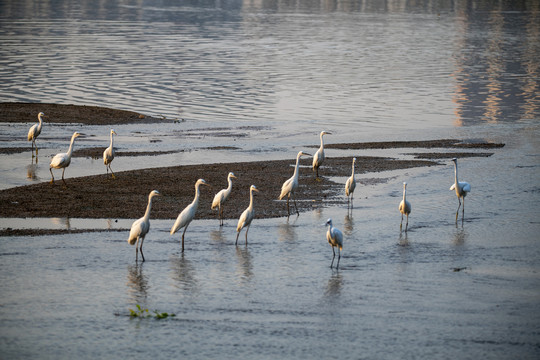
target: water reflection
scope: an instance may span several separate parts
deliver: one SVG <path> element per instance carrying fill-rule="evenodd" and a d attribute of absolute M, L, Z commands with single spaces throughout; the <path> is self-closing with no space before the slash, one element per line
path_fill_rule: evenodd
<path fill-rule="evenodd" d="M 34 164 L 34 159 L 33 157 L 32 160 L 31 164 L 27 165 L 27 179 L 38 181 L 40 180 L 40 177 L 36 175 L 36 172 L 38 168 L 37 161 L 37 156 L 35 159 L 36 160 Z"/>
<path fill-rule="evenodd" d="M 354 228 L 354 221 L 352 215 L 352 209 L 349 215 L 349 213 L 344 217 L 344 221 L 343 225 L 344 233 L 346 236 L 351 236 L 353 232 Z"/>
<path fill-rule="evenodd" d="M 343 286 L 343 278 L 342 274 L 338 271 L 334 271 L 328 281 L 325 290 L 324 295 L 326 299 L 336 299 L 341 295 L 341 291 Z"/>
<path fill-rule="evenodd" d="M 239 278 L 243 282 L 249 281 L 253 277 L 253 273 L 252 256 L 251 256 L 247 246 L 242 249 L 241 247 L 237 246 L 236 249 L 236 254 L 238 261 L 237 271 Z"/>
<path fill-rule="evenodd" d="M 279 224 L 277 229 L 278 235 L 278 239 L 279 241 L 288 242 L 296 242 L 297 238 L 297 235 L 295 230 L 295 226 L 290 224 L 288 219 L 287 222 L 283 224 Z"/>
<path fill-rule="evenodd" d="M 195 269 L 190 260 L 187 260 L 183 254 L 179 255 L 181 256 L 175 255 L 171 256 L 170 260 L 171 268 L 171 277 L 175 282 L 175 286 L 180 289 L 190 293 L 196 292 L 198 288 L 198 282 L 195 275 Z"/>
<path fill-rule="evenodd" d="M 456 224 L 456 229 L 453 236 L 453 241 L 452 239 L 453 244 L 457 246 L 461 246 L 464 245 L 469 236 L 469 235 L 462 225 L 460 228 Z"/>
<path fill-rule="evenodd" d="M 218 229 L 220 230 L 213 230 L 210 232 L 210 236 L 211 240 L 217 243 L 224 244 L 222 243 L 226 243 L 226 239 L 222 228 Z"/>
<path fill-rule="evenodd" d="M 148 285 L 148 281 L 143 273 L 143 264 L 136 263 L 135 265 L 128 265 L 127 270 L 128 270 L 127 277 L 128 294 L 129 294 L 131 299 L 134 304 L 145 304 L 148 294 L 149 287 Z"/>
<path fill-rule="evenodd" d="M 51 218 L 51 222 L 56 225 L 58 225 L 67 230 L 71 229 L 71 225 L 70 218 L 65 218 L 53 217 L 55 218 Z"/>
<path fill-rule="evenodd" d="M 399 245 L 405 247 L 410 245 L 409 242 L 408 238 L 408 234 L 409 233 L 405 232 L 406 233 L 400 232 L 398 242 Z"/>

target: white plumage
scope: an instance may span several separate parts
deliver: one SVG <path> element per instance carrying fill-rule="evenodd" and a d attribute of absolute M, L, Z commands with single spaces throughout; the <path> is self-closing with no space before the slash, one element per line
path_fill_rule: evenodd
<path fill-rule="evenodd" d="M 313 161 L 312 165 L 313 169 L 316 173 L 316 178 L 318 179 L 319 177 L 318 170 L 320 166 L 321 166 L 325 159 L 324 146 L 323 136 L 327 134 L 331 134 L 330 132 L 322 131 L 320 134 L 320 143 L 321 143 L 320 147 L 317 151 L 313 157 Z"/>
<path fill-rule="evenodd" d="M 32 157 L 33 155 L 33 149 L 35 145 L 36 151 L 36 157 L 38 153 L 38 150 L 37 145 L 35 142 L 37 138 L 40 134 L 42 129 L 42 118 L 46 115 L 42 112 L 41 111 L 38 115 L 38 119 L 39 123 L 37 124 L 32 125 L 28 132 L 28 133 L 27 137 L 28 141 L 32 141 Z"/>
<path fill-rule="evenodd" d="M 345 186 L 345 193 L 347 197 L 348 203 L 348 208 L 349 206 L 349 201 L 352 207 L 353 194 L 356 186 L 355 175 L 355 164 L 357 159 L 353 157 L 352 166 L 352 172 L 351 176 L 347 179 Z"/>
<path fill-rule="evenodd" d="M 406 188 L 407 184 L 405 181 L 403 184 L 403 198 L 399 205 L 399 210 L 401 214 L 401 217 L 400 232 L 402 228 L 403 216 L 404 215 L 406 215 L 407 219 L 406 224 L 406 230 L 405 230 L 407 233 L 408 225 L 408 219 L 409 215 L 411 212 L 412 208 L 410 203 L 406 198 Z"/>
<path fill-rule="evenodd" d="M 145 261 L 144 255 L 142 249 L 144 239 L 150 228 L 150 222 L 149 220 L 152 203 L 152 198 L 160 194 L 157 190 L 153 190 L 148 197 L 148 202 L 147 206 L 146 211 L 143 217 L 137 220 L 132 224 L 128 240 L 127 240 L 130 245 L 136 245 L 136 260 L 138 260 L 138 255 L 139 247 L 143 262 Z M 140 241 L 140 247 L 139 245 L 139 239 Z"/>
<path fill-rule="evenodd" d="M 182 252 L 184 252 L 184 236 L 187 229 L 190 223 L 195 216 L 198 206 L 200 193 L 199 189 L 200 185 L 204 185 L 208 186 L 204 179 L 198 179 L 195 185 L 195 195 L 194 199 L 191 204 L 186 207 L 179 215 L 176 220 L 170 232 L 171 235 L 177 232 L 179 229 L 184 228 L 182 235 Z"/>
<path fill-rule="evenodd" d="M 52 168 L 58 169 L 63 168 L 62 175 L 62 180 L 64 183 L 64 185 L 68 185 L 65 183 L 64 176 L 65 168 L 70 165 L 73 149 L 74 139 L 78 137 L 82 134 L 75 132 L 72 136 L 69 148 L 67 153 L 62 153 L 56 154 L 53 158 L 50 163 L 50 172 L 52 177 L 51 184 L 55 183 L 54 182 L 54 178 Z"/>
<path fill-rule="evenodd" d="M 282 200 L 287 195 L 287 204 L 288 216 L 290 216 L 289 200 L 298 186 L 298 179 L 299 175 L 298 171 L 299 167 L 299 160 L 301 156 L 311 156 L 310 154 L 300 151 L 297 155 L 295 168 L 293 176 L 287 180 L 283 183 L 280 195 L 278 200 Z M 295 199 L 293 199 L 295 206 L 297 214 L 299 215 L 298 208 L 297 210 Z"/>
<path fill-rule="evenodd" d="M 459 204 L 456 213 L 456 224 L 457 222 L 459 210 L 461 206 L 461 201 L 463 198 L 462 219 L 463 221 L 464 214 L 464 202 L 466 196 L 471 190 L 471 185 L 466 182 L 462 182 L 458 181 L 458 171 L 457 158 L 453 158 L 452 160 L 454 164 L 455 172 L 455 181 L 453 185 L 448 189 L 451 191 L 455 190 L 456 195 L 458 199 Z"/>
<path fill-rule="evenodd" d="M 236 178 L 233 172 L 229 172 L 227 179 L 228 183 L 228 187 L 219 191 L 214 197 L 211 208 L 213 210 L 218 209 L 218 218 L 220 221 L 220 226 L 224 225 L 223 224 L 223 212 L 224 204 L 230 195 L 232 190 L 232 178 Z"/>
<path fill-rule="evenodd" d="M 339 268 L 340 257 L 340 253 L 343 247 L 343 235 L 341 231 L 333 226 L 332 219 L 329 218 L 326 223 L 328 229 L 326 235 L 327 242 L 332 246 L 333 256 L 330 268 L 331 266 L 332 268 L 335 257 L 335 252 L 334 248 L 338 248 L 338 260 L 336 268 Z"/>
<path fill-rule="evenodd" d="M 247 246 L 247 237 L 250 225 L 253 219 L 255 214 L 253 206 L 254 202 L 253 201 L 254 197 L 253 196 L 253 192 L 259 192 L 255 185 L 250 185 L 250 201 L 249 205 L 240 216 L 237 226 L 237 230 L 236 245 L 237 245 L 239 235 L 242 229 L 246 226 L 245 240 Z"/>
<path fill-rule="evenodd" d="M 107 175 L 108 173 L 109 168 L 110 169 L 112 176 L 112 178 L 116 178 L 112 170 L 111 166 L 111 162 L 113 161 L 115 154 L 113 139 L 113 135 L 117 135 L 114 129 L 110 129 L 110 146 L 105 149 L 103 153 L 103 160 L 107 170 Z"/>

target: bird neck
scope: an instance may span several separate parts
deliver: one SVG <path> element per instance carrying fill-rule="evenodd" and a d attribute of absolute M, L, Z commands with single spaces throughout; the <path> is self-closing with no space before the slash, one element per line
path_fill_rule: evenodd
<path fill-rule="evenodd" d="M 298 176 L 299 161 L 301 156 L 300 154 L 297 156 L 295 168 L 294 172 L 293 177 L 297 178 Z"/>
<path fill-rule="evenodd" d="M 404 187 L 403 194 L 403 200 L 405 203 L 406 197 L 406 187 Z"/>
<path fill-rule="evenodd" d="M 75 140 L 75 137 L 72 137 L 69 148 L 67 154 L 71 157 L 73 149 L 73 145 Z"/>
<path fill-rule="evenodd" d="M 455 182 L 457 186 L 458 183 L 458 169 L 457 162 L 454 162 L 455 172 Z"/>
<path fill-rule="evenodd" d="M 250 201 L 249 208 L 251 209 L 253 208 L 254 198 L 253 190 L 250 190 Z"/>
<path fill-rule="evenodd" d="M 149 196 L 148 203 L 145 214 L 144 215 L 144 219 L 148 219 L 149 218 L 151 209 L 152 203 L 153 194 L 152 194 L 150 195 Z"/>
<path fill-rule="evenodd" d="M 355 171 L 355 164 L 353 161 L 352 168 L 352 176 L 354 179 Z"/>
<path fill-rule="evenodd" d="M 230 177 L 228 177 L 228 183 L 227 192 L 230 192 L 232 189 L 232 178 Z"/>
<path fill-rule="evenodd" d="M 110 145 L 112 149 L 113 147 L 113 134 L 111 131 L 110 138 Z"/>
<path fill-rule="evenodd" d="M 195 188 L 195 196 L 193 201 L 192 204 L 197 205 L 198 205 L 200 193 L 200 189 L 199 188 L 200 184 L 198 183 L 196 183 Z"/>
<path fill-rule="evenodd" d="M 324 143 L 323 136 L 325 135 L 321 134 L 320 137 L 321 144 L 320 146 L 320 150 L 323 150 L 324 148 Z"/>
<path fill-rule="evenodd" d="M 37 126 L 41 127 L 42 123 L 42 117 L 40 113 L 38 116 L 39 125 Z"/>

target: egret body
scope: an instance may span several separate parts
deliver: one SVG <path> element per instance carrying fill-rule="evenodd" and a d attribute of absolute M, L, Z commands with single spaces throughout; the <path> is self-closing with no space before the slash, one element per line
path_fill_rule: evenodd
<path fill-rule="evenodd" d="M 242 229 L 246 226 L 245 240 L 247 246 L 247 237 L 250 225 L 254 217 L 255 212 L 253 206 L 253 192 L 259 192 L 255 185 L 250 185 L 250 201 L 249 205 L 240 216 L 237 226 L 237 230 L 236 245 L 237 245 L 239 235 Z"/>
<path fill-rule="evenodd" d="M 320 134 L 320 143 L 321 143 L 320 147 L 317 151 L 313 157 L 313 161 L 312 165 L 313 169 L 316 173 L 316 179 L 319 179 L 318 170 L 320 166 L 321 166 L 325 159 L 324 146 L 323 136 L 327 134 L 331 134 L 330 132 L 322 131 Z"/>
<path fill-rule="evenodd" d="M 300 151 L 297 155 L 295 168 L 293 176 L 284 182 L 282 186 L 281 193 L 278 200 L 282 200 L 287 195 L 287 204 L 288 216 L 290 216 L 290 212 L 289 201 L 294 193 L 298 186 L 298 179 L 299 175 L 298 171 L 299 167 L 299 160 L 301 156 L 311 156 L 310 154 Z M 297 214 L 299 214 L 294 197 L 293 199 Z"/>
<path fill-rule="evenodd" d="M 343 247 L 343 235 L 341 231 L 333 226 L 332 219 L 328 219 L 326 223 L 328 229 L 326 234 L 326 238 L 328 242 L 331 246 L 333 251 L 333 256 L 330 268 L 332 268 L 335 257 L 335 252 L 334 248 L 338 248 L 338 260 L 337 264 L 336 269 L 339 268 L 340 254 Z"/>
<path fill-rule="evenodd" d="M 347 197 L 348 203 L 348 208 L 349 206 L 349 201 L 352 209 L 352 205 L 353 195 L 356 185 L 355 176 L 355 164 L 357 159 L 353 157 L 352 166 L 352 172 L 351 176 L 347 179 L 345 186 L 345 193 Z"/>
<path fill-rule="evenodd" d="M 42 112 L 41 111 L 38 115 L 38 119 L 39 123 L 34 125 L 29 129 L 27 137 L 28 141 L 32 141 L 32 157 L 33 155 L 33 151 L 35 145 L 36 151 L 36 157 L 38 153 L 38 150 L 37 145 L 35 142 L 37 138 L 40 134 L 42 129 L 42 118 L 46 115 Z"/>
<path fill-rule="evenodd" d="M 406 188 L 407 184 L 405 181 L 403 184 L 403 198 L 399 205 L 399 210 L 401 214 L 401 217 L 400 232 L 402 228 L 403 216 L 404 215 L 406 215 L 407 219 L 406 224 L 406 230 L 405 230 L 407 233 L 408 225 L 408 218 L 412 208 L 410 203 L 406 198 Z"/>
<path fill-rule="evenodd" d="M 52 177 L 51 184 L 54 184 L 54 178 L 52 168 L 58 169 L 63 168 L 62 175 L 62 180 L 67 187 L 67 184 L 65 183 L 64 176 L 65 168 L 69 166 L 71 161 L 71 158 L 73 150 L 73 146 L 75 139 L 82 134 L 75 132 L 72 136 L 69 148 L 67 153 L 62 153 L 56 154 L 53 158 L 50 163 L 50 172 Z"/>
<path fill-rule="evenodd" d="M 229 172 L 227 179 L 228 183 L 228 187 L 225 189 L 223 189 L 216 194 L 213 200 L 211 208 L 213 210 L 218 209 L 218 218 L 220 221 L 220 226 L 223 226 L 223 210 L 224 204 L 230 195 L 232 190 L 232 178 L 236 178 L 233 172 Z"/>
<path fill-rule="evenodd" d="M 115 154 L 113 139 L 113 135 L 117 135 L 114 129 L 110 129 L 110 146 L 104 150 L 103 155 L 103 160 L 107 170 L 107 176 L 108 174 L 108 170 L 110 169 L 112 176 L 112 178 L 116 178 L 112 170 L 111 166 L 111 162 L 113 161 Z"/>
<path fill-rule="evenodd" d="M 171 235 L 177 232 L 179 229 L 184 228 L 182 236 L 182 252 L 184 252 L 184 239 L 185 233 L 190 223 L 195 216 L 198 206 L 200 194 L 200 185 L 209 185 L 202 179 L 198 179 L 195 185 L 195 195 L 194 199 L 191 204 L 186 207 L 179 215 L 170 231 Z"/>
<path fill-rule="evenodd" d="M 143 217 L 137 220 L 132 224 L 128 240 L 129 245 L 136 245 L 136 260 L 138 260 L 138 256 L 139 248 L 141 253 L 143 263 L 145 260 L 144 255 L 142 250 L 144 238 L 149 231 L 150 227 L 150 220 L 149 222 L 151 208 L 152 204 L 152 198 L 155 196 L 159 196 L 160 194 L 157 190 L 153 190 L 148 197 L 148 204 L 145 213 Z M 140 240 L 140 245 L 138 244 Z"/>
<path fill-rule="evenodd" d="M 462 221 L 464 216 L 464 200 L 466 196 L 471 190 L 470 184 L 466 182 L 462 182 L 458 181 L 458 171 L 457 158 L 453 158 L 452 160 L 454 164 L 455 172 L 455 183 L 451 186 L 449 190 L 455 190 L 456 195 L 458 199 L 459 204 L 456 213 L 456 224 L 457 222 L 459 210 L 461 206 L 461 200 L 463 200 L 462 217 Z"/>

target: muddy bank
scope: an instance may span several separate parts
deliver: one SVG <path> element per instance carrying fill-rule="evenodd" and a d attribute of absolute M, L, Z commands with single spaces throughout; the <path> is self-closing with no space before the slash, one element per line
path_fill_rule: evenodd
<path fill-rule="evenodd" d="M 122 124 L 145 123 L 156 123 L 165 121 L 169 122 L 173 120 L 157 118 L 134 112 L 94 106 L 64 105 L 39 103 L 0 103 L 0 122 L 8 123 L 25 122 L 37 122 L 37 113 L 44 112 L 46 116 L 43 122 L 62 123 L 76 123 L 92 125 L 107 125 Z"/>
<path fill-rule="evenodd" d="M 238 218 L 241 213 L 249 204 L 249 185 L 254 184 L 262 191 L 255 197 L 256 217 L 263 218 L 287 216 L 285 201 L 277 201 L 283 182 L 293 175 L 295 159 L 287 160 L 222 164 L 191 165 L 118 172 L 116 179 L 101 175 L 66 179 L 67 187 L 62 186 L 60 171 L 55 172 L 57 179 L 55 184 L 43 183 L 13 188 L 0 191 L 0 217 L 59 217 L 82 218 L 138 218 L 143 215 L 146 207 L 148 193 L 155 188 L 164 195 L 155 199 L 152 211 L 152 218 L 167 219 L 176 218 L 180 211 L 193 200 L 195 180 L 203 177 L 212 187 L 201 187 L 202 191 L 197 218 L 215 218 L 217 213 L 210 209 L 214 194 L 227 186 L 226 178 L 229 171 L 234 172 L 238 178 L 234 182 L 232 194 L 226 205 L 225 214 L 226 218 Z M 303 211 L 345 200 L 342 196 L 344 185 L 333 182 L 328 177 L 350 175 L 351 157 L 327 158 L 324 166 L 320 168 L 321 181 L 316 181 L 311 168 L 311 159 L 302 159 L 300 171 L 300 187 L 296 194 L 298 209 Z M 358 173 L 365 173 L 425 166 L 435 166 L 437 162 L 422 160 L 400 160 L 378 157 L 358 157 Z M 362 197 L 362 184 L 358 183 L 356 194 L 357 199 Z"/>

